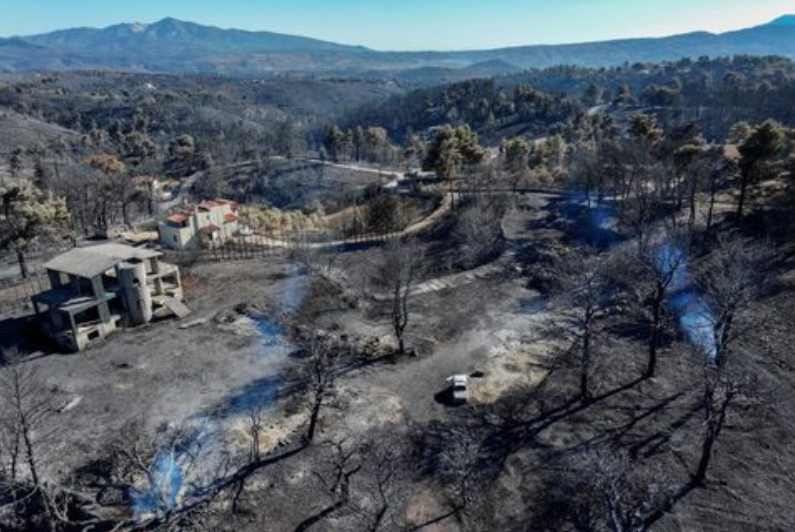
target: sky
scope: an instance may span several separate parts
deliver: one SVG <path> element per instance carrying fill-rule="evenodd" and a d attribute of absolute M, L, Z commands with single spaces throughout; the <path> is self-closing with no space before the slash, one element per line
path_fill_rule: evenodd
<path fill-rule="evenodd" d="M 26 35 L 73 27 L 103 27 L 122 22 L 151 22 L 168 17 L 221 27 L 270 31 L 307 36 L 348 44 L 358 44 L 381 50 L 450 50 L 494 48 L 514 45 L 570 43 L 629 37 L 660 36 L 699 30 L 718 32 L 764 24 L 786 13 L 795 14 L 795 1 L 791 0 L 222 0 L 0 0 L 0 36 Z"/>

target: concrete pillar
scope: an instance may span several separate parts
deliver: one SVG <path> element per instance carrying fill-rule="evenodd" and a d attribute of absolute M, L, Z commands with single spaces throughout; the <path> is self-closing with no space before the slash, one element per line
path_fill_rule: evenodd
<path fill-rule="evenodd" d="M 98 310 L 101 322 L 103 323 L 108 323 L 111 321 L 111 317 L 109 307 L 107 301 L 105 289 L 102 278 L 103 277 L 99 276 L 92 279 L 91 282 L 95 300 L 98 301 Z"/>
<path fill-rule="evenodd" d="M 152 299 L 151 292 L 146 282 L 147 277 L 145 263 L 141 262 L 136 264 L 126 263 L 119 266 L 119 276 L 122 288 L 122 293 L 127 311 L 127 321 L 130 326 L 142 325 L 151 321 L 153 316 Z"/>
<path fill-rule="evenodd" d="M 72 334 L 73 342 L 71 347 L 77 351 L 82 350 L 82 345 L 80 344 L 80 340 L 78 335 L 77 326 L 74 317 L 71 313 L 67 313 L 70 329 Z"/>

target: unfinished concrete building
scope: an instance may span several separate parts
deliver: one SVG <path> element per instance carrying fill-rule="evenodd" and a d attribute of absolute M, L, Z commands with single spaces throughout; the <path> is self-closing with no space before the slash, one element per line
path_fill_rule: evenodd
<path fill-rule="evenodd" d="M 87 248 L 76 248 L 55 258 L 44 265 L 52 288 L 33 297 L 32 302 L 44 333 L 59 346 L 72 351 L 80 351 L 92 343 L 101 340 L 120 327 L 132 327 L 148 323 L 157 318 L 172 315 L 183 317 L 190 312 L 183 302 L 183 291 L 178 267 L 161 261 L 162 253 L 156 251 L 119 244 L 105 244 Z"/>

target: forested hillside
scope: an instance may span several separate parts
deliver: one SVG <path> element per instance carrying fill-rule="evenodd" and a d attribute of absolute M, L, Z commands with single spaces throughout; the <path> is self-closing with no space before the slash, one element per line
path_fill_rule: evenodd
<path fill-rule="evenodd" d="M 381 125 L 397 136 L 409 130 L 418 131 L 447 123 L 468 124 L 490 139 L 513 134 L 533 135 L 564 130 L 586 114 L 603 113 L 620 120 L 637 111 L 653 112 L 664 124 L 681 125 L 695 120 L 707 138 L 722 139 L 737 121 L 756 122 L 772 117 L 786 123 L 795 123 L 795 112 L 791 103 L 795 97 L 795 64 L 787 58 L 737 56 L 732 58 L 702 59 L 656 64 L 639 63 L 620 67 L 595 69 L 569 66 L 556 67 L 489 79 L 467 81 L 444 86 L 418 90 L 407 95 L 394 97 L 386 103 L 365 107 L 348 115 L 348 122 Z"/>
<path fill-rule="evenodd" d="M 503 62 L 480 63 L 469 80 L 426 86 L 439 71 L 414 71 L 418 79 L 403 83 L 370 73 L 341 76 L 291 75 L 264 79 L 93 71 L 0 74 L 0 530 L 62 531 L 321 531 L 582 532 L 787 531 L 795 529 L 795 351 L 795 64 L 787 57 L 742 55 L 594 68 L 563 66 L 513 73 Z M 102 336 L 99 328 L 149 305 L 159 303 L 150 321 L 131 320 Z M 81 355 L 66 355 L 62 338 L 86 336 Z M 194 235 L 193 246 L 178 244 L 182 232 Z M 136 277 L 122 288 L 119 281 L 134 269 Z"/>

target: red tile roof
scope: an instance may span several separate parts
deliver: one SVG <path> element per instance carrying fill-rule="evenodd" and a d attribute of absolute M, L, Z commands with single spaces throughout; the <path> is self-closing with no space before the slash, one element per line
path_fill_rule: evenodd
<path fill-rule="evenodd" d="M 724 157 L 730 160 L 735 161 L 739 160 L 741 158 L 741 154 L 738 146 L 734 144 L 728 144 L 723 147 Z"/>
<path fill-rule="evenodd" d="M 198 231 L 201 233 L 207 235 L 220 231 L 220 228 L 214 225 L 211 225 L 203 227 Z"/>
<path fill-rule="evenodd" d="M 198 203 L 194 204 L 185 205 L 181 207 L 181 211 L 173 214 L 168 219 L 169 222 L 180 224 L 185 222 L 188 218 L 198 212 L 209 212 L 213 209 L 218 207 L 229 206 L 234 210 L 238 208 L 238 203 L 230 200 L 220 199 L 214 200 L 204 200 Z M 225 213 L 225 223 L 231 223 L 237 220 L 237 216 L 230 213 Z M 230 216 L 235 216 L 233 220 Z"/>
<path fill-rule="evenodd" d="M 238 218 L 236 214 L 232 213 L 226 213 L 224 216 L 225 223 L 231 223 L 236 222 Z"/>

